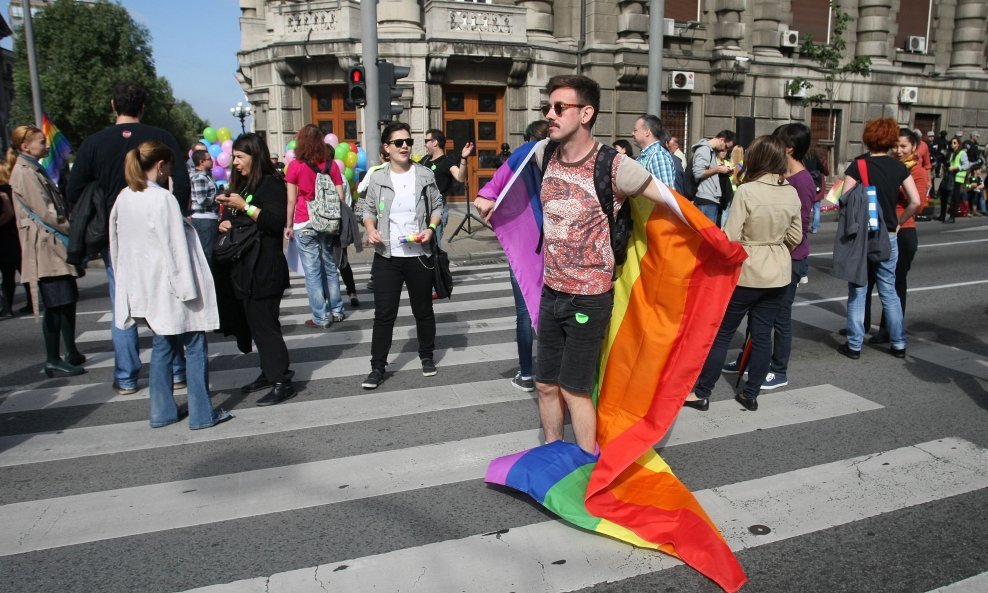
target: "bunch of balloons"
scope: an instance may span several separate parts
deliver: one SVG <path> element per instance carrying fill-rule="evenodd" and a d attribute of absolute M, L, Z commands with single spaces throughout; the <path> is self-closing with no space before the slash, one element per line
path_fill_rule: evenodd
<path fill-rule="evenodd" d="M 357 183 L 367 168 L 367 157 L 365 149 L 351 146 L 348 142 L 341 142 L 336 134 L 330 133 L 324 137 L 324 143 L 330 146 L 332 158 L 350 185 L 355 188 Z M 295 158 L 295 151 L 296 141 L 292 140 L 285 146 L 285 163 L 287 167 Z"/>
<path fill-rule="evenodd" d="M 227 183 L 230 177 L 230 167 L 232 163 L 232 151 L 233 143 L 231 129 L 224 127 L 217 129 L 206 127 L 202 133 L 202 138 L 198 141 L 204 145 L 213 159 L 214 164 L 211 173 L 218 186 Z"/>

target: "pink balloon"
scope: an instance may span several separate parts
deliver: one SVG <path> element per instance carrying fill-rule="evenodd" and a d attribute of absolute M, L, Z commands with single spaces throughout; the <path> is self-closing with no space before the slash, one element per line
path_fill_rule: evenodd
<path fill-rule="evenodd" d="M 335 150 L 336 146 L 338 145 L 339 141 L 338 137 L 333 133 L 328 133 L 324 138 L 324 143 L 329 145 Z"/>
<path fill-rule="evenodd" d="M 344 161 L 340 159 L 336 159 L 333 161 L 336 165 L 341 175 L 346 167 Z"/>
<path fill-rule="evenodd" d="M 216 158 L 216 163 L 220 166 L 224 168 L 224 169 L 230 166 L 231 162 L 231 155 L 226 152 L 221 152 Z"/>
<path fill-rule="evenodd" d="M 288 159 L 292 159 L 293 161 L 296 157 L 295 156 L 295 151 L 293 150 L 287 150 L 284 156 L 285 156 L 286 161 L 286 163 Z"/>
<path fill-rule="evenodd" d="M 227 176 L 227 170 L 223 167 L 219 165 L 215 165 L 212 169 L 212 175 L 214 179 L 219 181 L 226 180 Z"/>
<path fill-rule="evenodd" d="M 232 154 L 233 142 L 232 140 L 227 140 L 222 143 L 221 147 L 223 152 L 228 154 Z"/>

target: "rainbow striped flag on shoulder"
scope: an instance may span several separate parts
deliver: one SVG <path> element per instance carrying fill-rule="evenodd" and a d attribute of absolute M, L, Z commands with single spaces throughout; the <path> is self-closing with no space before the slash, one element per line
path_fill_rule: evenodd
<path fill-rule="evenodd" d="M 46 139 L 49 149 L 49 153 L 41 162 L 48 175 L 57 186 L 60 178 L 60 174 L 68 158 L 72 151 L 71 145 L 67 139 L 53 123 L 46 113 L 42 116 L 42 132 Z"/>
<path fill-rule="evenodd" d="M 586 453 L 575 444 L 559 441 L 491 461 L 485 480 L 525 492 L 554 513 L 577 526 L 639 546 L 657 549 L 679 558 L 731 593 L 739 590 L 748 578 L 710 517 L 654 449 L 671 426 L 697 378 L 717 332 L 747 255 L 741 244 L 732 242 L 686 199 L 656 180 L 662 195 L 661 205 L 642 197 L 631 198 L 623 206 L 633 208 L 634 227 L 627 258 L 615 282 L 613 314 L 601 352 L 593 396 L 597 411 L 599 456 Z M 536 327 L 543 270 L 542 256 L 536 252 L 541 222 L 541 171 L 533 157 L 539 147 L 533 143 L 516 151 L 494 178 L 486 196 L 502 187 L 491 221 L 517 279 Z"/>

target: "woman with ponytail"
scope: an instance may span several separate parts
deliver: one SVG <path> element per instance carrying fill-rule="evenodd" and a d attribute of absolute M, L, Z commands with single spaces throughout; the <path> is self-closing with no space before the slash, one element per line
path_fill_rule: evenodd
<path fill-rule="evenodd" d="M 69 229 L 68 212 L 62 196 L 39 162 L 49 153 L 46 138 L 40 129 L 33 126 L 19 126 L 13 132 L 7 158 L 11 171 L 10 182 L 22 254 L 21 281 L 29 284 L 36 317 L 42 304 L 45 309 L 42 322 L 42 328 L 47 354 L 45 373 L 50 377 L 68 377 L 86 373 L 81 366 L 86 359 L 78 350 L 75 343 L 76 304 L 78 300 L 77 269 L 66 262 L 66 249 Z M 65 359 L 60 357 L 60 337 L 65 347 Z"/>
<path fill-rule="evenodd" d="M 194 228 L 184 220 L 175 197 L 166 188 L 174 163 L 174 154 L 168 146 L 156 141 L 147 141 L 127 153 L 124 167 L 127 186 L 117 197 L 110 215 L 109 228 L 110 249 L 115 275 L 114 320 L 118 329 L 127 329 L 142 319 L 154 333 L 150 370 L 150 426 L 156 428 L 175 423 L 180 419 L 173 393 L 172 367 L 174 361 L 184 350 L 187 368 L 189 429 L 209 428 L 233 417 L 226 412 L 213 410 L 209 397 L 206 331 L 217 329 L 219 324 L 214 285 L 206 258 Z"/>

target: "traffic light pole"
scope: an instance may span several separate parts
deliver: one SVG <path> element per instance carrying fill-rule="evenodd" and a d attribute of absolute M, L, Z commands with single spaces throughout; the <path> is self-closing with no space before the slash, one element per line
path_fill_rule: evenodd
<path fill-rule="evenodd" d="M 366 80 L 366 93 L 367 103 L 363 110 L 364 147 L 367 155 L 368 166 L 380 163 L 379 106 L 379 73 L 377 63 L 378 54 L 377 15 L 377 1 L 361 1 L 362 53 L 362 59 Z"/>

